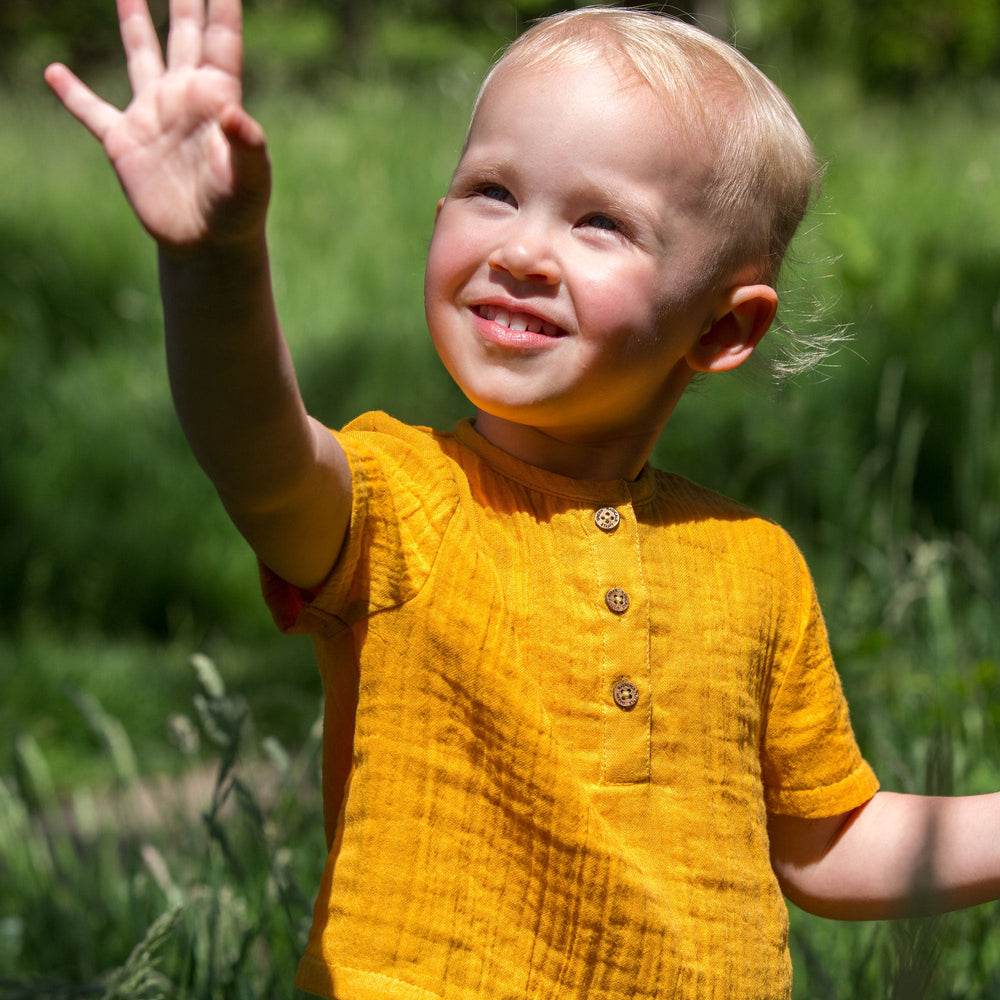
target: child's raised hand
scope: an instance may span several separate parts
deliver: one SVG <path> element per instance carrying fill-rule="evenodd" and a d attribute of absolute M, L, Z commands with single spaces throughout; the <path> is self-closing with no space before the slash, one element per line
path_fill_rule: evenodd
<path fill-rule="evenodd" d="M 48 66 L 45 79 L 66 108 L 100 141 L 139 220 L 164 249 L 179 251 L 236 243 L 262 235 L 270 187 L 270 173 L 263 130 L 241 107 L 242 17 L 240 0 L 208 0 L 207 15 L 204 0 L 171 0 L 166 66 L 145 0 L 117 0 L 118 15 L 133 97 L 124 113 L 105 102 L 63 65 Z"/>

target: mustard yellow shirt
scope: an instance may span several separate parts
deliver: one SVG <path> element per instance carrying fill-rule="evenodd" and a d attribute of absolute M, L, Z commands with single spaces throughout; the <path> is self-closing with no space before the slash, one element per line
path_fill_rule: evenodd
<path fill-rule="evenodd" d="M 878 783 L 856 746 L 811 581 L 798 550 L 783 531 L 740 505 L 676 476 L 646 468 L 635 482 L 581 482 L 537 470 L 494 448 L 464 422 L 451 435 L 403 425 L 381 414 L 368 414 L 338 434 L 353 468 L 354 503 L 348 541 L 330 578 L 316 594 L 303 594 L 264 572 L 267 599 L 281 628 L 312 634 L 325 689 L 324 798 L 330 851 L 297 984 L 313 993 L 342 1000 L 512 998 L 668 998 L 762 1000 L 790 995 L 786 909 L 768 858 L 766 810 L 808 817 L 837 814 L 869 799 Z"/>

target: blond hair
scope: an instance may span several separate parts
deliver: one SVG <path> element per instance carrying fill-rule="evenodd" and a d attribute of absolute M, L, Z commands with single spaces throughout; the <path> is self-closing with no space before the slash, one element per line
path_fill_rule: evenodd
<path fill-rule="evenodd" d="M 718 250 L 715 269 L 718 277 L 752 265 L 755 279 L 775 285 L 788 246 L 819 188 L 823 172 L 810 141 L 785 95 L 772 81 L 735 48 L 703 30 L 667 15 L 627 8 L 587 7 L 542 18 L 509 46 L 483 81 L 472 115 L 497 74 L 505 69 L 555 67 L 560 64 L 585 62 L 596 55 L 638 76 L 705 148 L 712 165 L 705 195 L 708 211 L 728 235 Z M 786 359 L 775 366 L 776 373 L 785 374 L 816 366 L 827 352 L 824 335 L 805 337 L 799 349 L 785 345 Z"/>

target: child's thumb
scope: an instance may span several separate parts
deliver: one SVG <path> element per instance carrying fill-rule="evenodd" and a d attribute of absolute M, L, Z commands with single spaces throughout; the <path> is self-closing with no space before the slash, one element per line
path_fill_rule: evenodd
<path fill-rule="evenodd" d="M 233 174 L 237 189 L 252 192 L 268 192 L 270 185 L 270 167 L 265 134 L 262 126 L 239 106 L 235 105 L 226 109 L 220 117 L 220 126 L 230 145 Z"/>

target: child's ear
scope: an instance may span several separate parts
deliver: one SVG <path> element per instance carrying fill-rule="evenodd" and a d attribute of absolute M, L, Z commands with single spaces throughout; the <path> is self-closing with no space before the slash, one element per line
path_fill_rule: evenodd
<path fill-rule="evenodd" d="M 735 369 L 748 358 L 772 324 L 777 310 L 778 298 L 774 289 L 766 285 L 741 285 L 726 294 L 711 325 L 687 355 L 687 363 L 694 370 L 700 372 L 721 372 Z"/>

